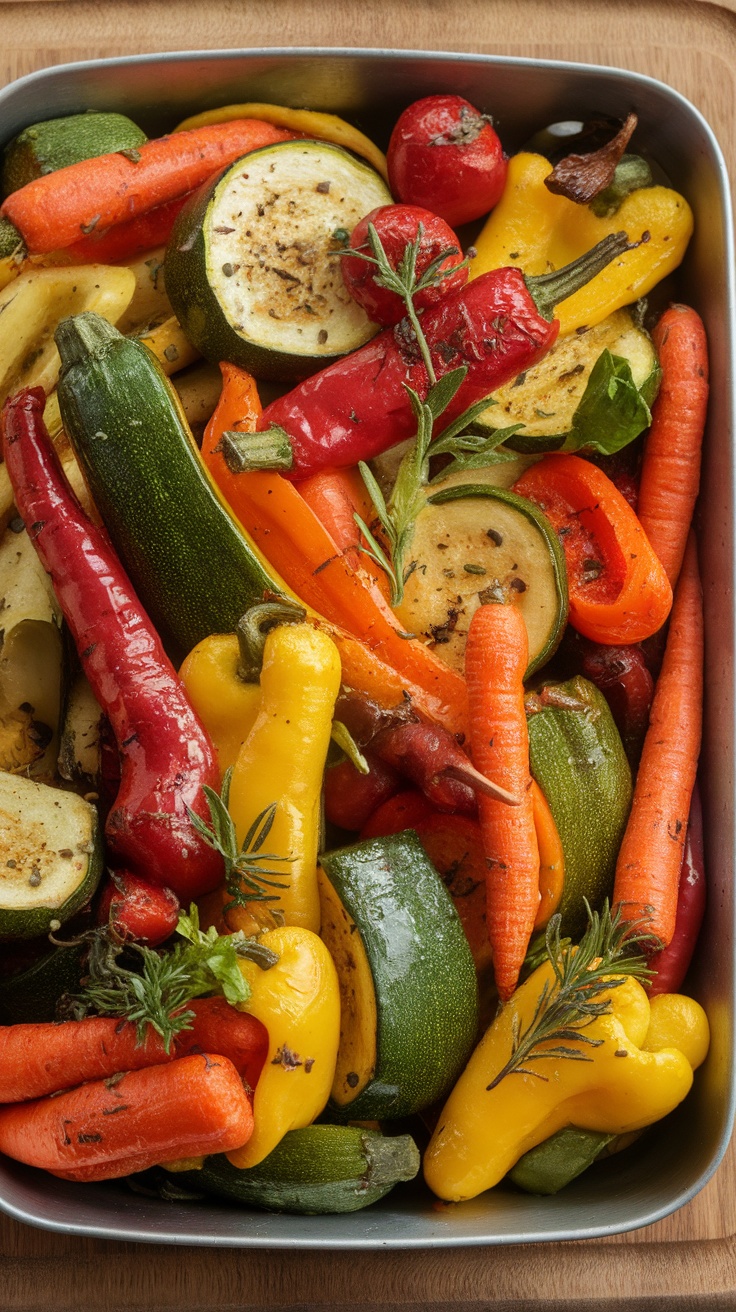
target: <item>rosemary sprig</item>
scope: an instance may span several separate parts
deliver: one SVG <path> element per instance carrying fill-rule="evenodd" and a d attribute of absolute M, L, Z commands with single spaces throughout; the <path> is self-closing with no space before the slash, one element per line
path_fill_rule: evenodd
<path fill-rule="evenodd" d="M 226 771 L 220 796 L 208 786 L 202 786 L 210 809 L 211 827 L 188 807 L 189 818 L 201 838 L 211 847 L 222 855 L 225 866 L 225 882 L 232 899 L 224 908 L 225 912 L 235 907 L 245 906 L 250 902 L 270 902 L 279 900 L 279 893 L 267 893 L 268 888 L 283 890 L 289 885 L 274 878 L 280 872 L 271 868 L 273 863 L 290 862 L 291 858 L 261 850 L 272 828 L 278 804 L 273 803 L 258 815 L 245 836 L 242 845 L 238 847 L 236 830 L 228 809 L 232 767 Z"/>
<path fill-rule="evenodd" d="M 413 388 L 404 383 L 418 427 L 414 444 L 402 460 L 390 498 L 386 501 L 376 480 L 365 462 L 359 462 L 359 469 L 371 498 L 382 533 L 380 539 L 356 512 L 354 518 L 367 545 L 361 548 L 386 573 L 391 585 L 391 606 L 398 606 L 403 599 L 404 585 L 411 571 L 404 564 L 417 517 L 425 505 L 423 490 L 429 478 L 430 445 L 432 455 L 450 455 L 454 458 L 447 472 L 482 466 L 508 459 L 509 455 L 497 449 L 520 425 L 513 426 L 489 436 L 463 432 L 491 402 L 485 397 L 461 414 L 433 442 L 432 437 L 435 423 L 448 407 L 465 379 L 468 371 L 465 365 L 446 373 L 438 381 L 433 367 L 429 348 L 415 304 L 415 298 L 422 290 L 436 285 L 461 265 L 442 270 L 442 263 L 457 250 L 450 247 L 436 256 L 418 278 L 416 268 L 424 230 L 420 222 L 415 240 L 407 244 L 396 270 L 390 263 L 375 227 L 368 225 L 368 237 L 372 254 L 348 249 L 340 253 L 366 260 L 375 266 L 374 280 L 380 285 L 396 293 L 403 299 L 410 324 L 431 386 L 424 401 Z"/>
<path fill-rule="evenodd" d="M 136 1024 L 138 1044 L 145 1042 L 147 1027 L 151 1026 L 163 1039 L 167 1053 L 176 1034 L 191 1027 L 193 1013 L 187 1006 L 195 997 L 216 993 L 223 994 L 231 1004 L 247 1002 L 250 989 L 238 965 L 239 957 L 255 958 L 264 969 L 275 963 L 276 957 L 261 945 L 240 933 L 220 937 L 213 926 L 205 932 L 200 929 L 196 905 L 192 904 L 189 914 L 181 913 L 176 931 L 182 940 L 169 951 L 160 952 L 138 943 L 124 943 L 105 930 L 96 930 L 90 936 L 90 950 L 85 985 L 81 994 L 70 999 L 65 1011 L 76 1020 L 90 1013 L 121 1018 Z M 119 958 L 123 952 L 138 954 L 138 970 L 121 965 Z"/>
<path fill-rule="evenodd" d="M 584 1050 L 599 1047 L 603 1041 L 586 1035 L 583 1030 L 598 1018 L 612 1012 L 611 991 L 623 984 L 628 976 L 644 980 L 653 973 L 646 964 L 641 945 L 659 946 L 654 938 L 644 927 L 646 920 L 632 924 L 622 920 L 620 907 L 612 916 L 607 899 L 601 913 L 592 912 L 587 904 L 589 925 L 578 945 L 563 944 L 560 938 L 560 915 L 553 916 L 548 924 L 545 941 L 547 958 L 553 968 L 553 979 L 545 982 L 539 995 L 533 1016 L 525 1030 L 521 1030 L 518 1015 L 514 1017 L 511 1055 L 506 1063 L 487 1087 L 489 1092 L 512 1072 L 547 1080 L 541 1072 L 530 1068 L 529 1063 L 544 1059 L 593 1060 Z"/>

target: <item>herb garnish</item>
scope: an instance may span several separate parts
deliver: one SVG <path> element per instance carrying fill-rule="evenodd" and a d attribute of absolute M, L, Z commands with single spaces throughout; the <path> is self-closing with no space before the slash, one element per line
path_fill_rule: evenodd
<path fill-rule="evenodd" d="M 251 902 L 270 902 L 279 900 L 278 893 L 267 893 L 266 888 L 285 889 L 289 885 L 272 877 L 280 872 L 271 869 L 270 863 L 290 862 L 291 858 L 260 851 L 271 830 L 277 810 L 277 803 L 273 803 L 256 816 L 239 849 L 235 826 L 228 809 L 232 770 L 231 766 L 225 774 L 220 795 L 204 784 L 203 788 L 209 807 L 212 823 L 210 827 L 188 807 L 188 815 L 196 831 L 207 844 L 222 855 L 225 865 L 225 884 L 233 900 L 224 907 L 225 912 L 235 907 L 244 907 Z"/>
<path fill-rule="evenodd" d="M 431 385 L 424 401 L 414 389 L 404 383 L 417 423 L 417 434 L 413 445 L 402 460 L 388 503 L 366 462 L 358 462 L 361 475 L 372 500 L 382 532 L 383 542 L 356 512 L 354 517 L 367 545 L 361 548 L 386 573 L 391 585 L 391 606 L 398 606 L 403 599 L 404 585 L 411 571 L 404 568 L 404 560 L 413 535 L 415 520 L 426 504 L 422 489 L 429 479 L 430 443 L 432 456 L 451 455 L 453 460 L 442 472 L 443 477 L 462 469 L 476 468 L 512 457 L 496 450 L 522 424 L 496 430 L 492 435 L 464 432 L 492 402 L 486 396 L 459 415 L 433 442 L 432 438 L 435 422 L 450 405 L 469 371 L 465 365 L 436 378 L 429 348 L 414 302 L 415 296 L 424 289 L 436 285 L 462 265 L 443 270 L 440 265 L 455 251 L 452 247 L 443 251 L 428 264 L 421 276 L 417 277 L 416 266 L 424 230 L 420 222 L 414 240 L 406 245 L 397 269 L 392 268 L 374 225 L 368 224 L 368 238 L 372 254 L 348 249 L 340 253 L 368 261 L 376 266 L 375 282 L 399 295 L 404 302 L 410 324 Z"/>
<path fill-rule="evenodd" d="M 69 999 L 66 1011 L 77 1020 L 90 1013 L 121 1018 L 136 1024 L 138 1044 L 145 1042 L 148 1025 L 162 1037 L 167 1053 L 176 1034 L 190 1028 L 194 1016 L 188 1005 L 194 998 L 208 994 L 222 994 L 232 1005 L 247 1002 L 251 991 L 238 965 L 239 957 L 254 959 L 265 969 L 274 964 L 277 957 L 262 945 L 240 933 L 221 936 L 213 925 L 206 932 L 200 929 L 196 905 L 192 904 L 188 915 L 181 912 L 176 932 L 183 940 L 168 951 L 160 952 L 138 943 L 127 943 L 111 936 L 108 930 L 94 931 L 90 936 L 90 952 L 85 986 L 80 996 Z M 120 964 L 119 957 L 124 952 L 138 953 L 140 970 L 132 970 Z"/>
<path fill-rule="evenodd" d="M 607 899 L 600 914 L 591 910 L 586 900 L 589 926 L 577 946 L 560 939 L 560 915 L 551 917 L 545 936 L 546 955 L 554 973 L 554 980 L 545 982 L 539 995 L 533 1017 L 522 1033 L 518 1016 L 514 1019 L 511 1056 L 486 1089 L 492 1091 L 508 1074 L 517 1073 L 547 1080 L 547 1076 L 529 1067 L 529 1063 L 548 1058 L 582 1061 L 594 1060 L 582 1049 L 599 1047 L 604 1040 L 590 1038 L 583 1032 L 595 1019 L 612 1012 L 611 991 L 625 983 L 627 977 L 645 980 L 654 973 L 647 966 L 642 947 L 645 942 L 649 948 L 662 945 L 644 927 L 646 920 L 633 923 L 622 920 L 620 906 L 612 916 Z"/>

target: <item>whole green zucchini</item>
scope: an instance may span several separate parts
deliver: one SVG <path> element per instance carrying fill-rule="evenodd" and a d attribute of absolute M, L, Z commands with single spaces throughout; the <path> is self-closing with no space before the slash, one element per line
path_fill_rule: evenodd
<path fill-rule="evenodd" d="M 531 713 L 528 720 L 531 772 L 546 796 L 561 838 L 565 862 L 564 890 L 559 909 L 562 919 L 562 933 L 577 938 L 588 922 L 583 898 L 595 909 L 612 893 L 616 862 L 631 804 L 632 786 L 630 767 L 605 697 L 593 684 L 578 675 L 566 683 L 550 685 L 542 692 L 541 705 L 534 697 L 526 703 Z"/>
<path fill-rule="evenodd" d="M 175 1174 L 176 1183 L 188 1182 L 195 1189 L 244 1204 L 277 1212 L 291 1212 L 308 1215 L 356 1211 L 382 1198 L 400 1181 L 413 1179 L 419 1170 L 420 1156 L 413 1139 L 408 1135 L 386 1137 L 378 1132 L 355 1127 L 320 1124 L 288 1132 L 280 1143 L 259 1165 L 243 1170 L 234 1167 L 224 1155 L 209 1157 L 201 1170 Z"/>
<path fill-rule="evenodd" d="M 184 654 L 208 634 L 234 631 L 238 620 L 249 607 L 263 600 L 265 592 L 280 594 L 283 587 L 229 514 L 202 464 L 176 394 L 154 356 L 139 342 L 126 338 L 97 314 L 84 313 L 61 322 L 55 335 L 62 363 L 58 395 L 63 422 L 107 531 L 150 618 L 166 642 Z"/>

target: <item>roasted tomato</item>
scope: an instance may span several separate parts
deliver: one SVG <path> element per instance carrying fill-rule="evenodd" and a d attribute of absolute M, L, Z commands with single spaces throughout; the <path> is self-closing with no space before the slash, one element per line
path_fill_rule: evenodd
<path fill-rule="evenodd" d="M 414 102 L 402 113 L 393 131 L 388 148 L 388 171 L 392 194 L 401 202 L 428 207 L 454 227 L 477 219 L 488 213 L 500 199 L 506 181 L 507 163 L 501 143 L 488 117 L 462 98 L 454 95 L 435 95 Z"/>

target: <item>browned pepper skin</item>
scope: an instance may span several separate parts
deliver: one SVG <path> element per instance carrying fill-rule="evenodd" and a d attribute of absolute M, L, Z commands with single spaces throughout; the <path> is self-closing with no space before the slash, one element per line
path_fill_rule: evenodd
<path fill-rule="evenodd" d="M 405 387 L 409 385 L 424 399 L 429 389 L 429 378 L 407 318 L 393 328 L 385 330 L 360 349 L 327 367 L 266 407 L 259 422 L 260 431 L 276 425 L 287 431 L 294 459 L 285 476 L 296 482 L 328 466 L 347 466 L 370 459 L 416 433 L 416 422 Z M 461 366 L 468 366 L 466 378 L 441 420 L 443 428 L 465 409 L 540 360 L 558 337 L 558 321 L 546 321 L 537 309 L 520 270 L 507 268 L 490 272 L 423 313 L 421 322 L 437 378 Z"/>

